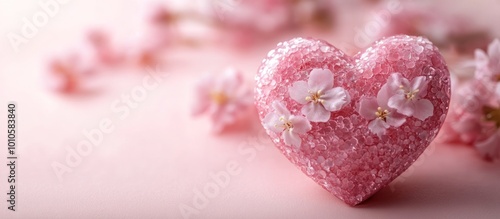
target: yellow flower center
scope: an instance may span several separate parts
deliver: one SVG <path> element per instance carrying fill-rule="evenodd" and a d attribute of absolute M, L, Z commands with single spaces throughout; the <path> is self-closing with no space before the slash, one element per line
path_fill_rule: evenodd
<path fill-rule="evenodd" d="M 387 110 L 385 110 L 380 107 L 379 106 L 376 112 L 375 111 L 375 115 L 376 115 L 378 119 L 380 119 L 384 121 L 386 121 L 388 114 L 389 116 L 389 111 Z"/>
<path fill-rule="evenodd" d="M 212 99 L 216 104 L 220 105 L 223 105 L 228 102 L 229 98 L 225 93 L 221 92 L 214 92 L 210 95 Z"/>
<path fill-rule="evenodd" d="M 500 108 L 495 108 L 487 106 L 486 106 L 483 108 L 483 112 L 487 121 L 494 122 L 497 128 L 500 128 Z"/>
<path fill-rule="evenodd" d="M 279 119 L 282 123 L 283 121 L 283 127 L 284 127 L 286 131 L 293 129 L 293 125 L 290 121 L 286 121 L 284 117 L 282 115 Z"/>
<path fill-rule="evenodd" d="M 400 85 L 400 89 L 401 89 L 404 90 L 405 97 L 406 97 L 406 99 L 410 100 L 414 99 L 417 95 L 419 91 L 419 89 L 417 89 L 413 91 L 410 90 L 408 91 L 405 90 L 404 89 L 404 86 L 402 85 Z"/>
<path fill-rule="evenodd" d="M 321 90 L 320 90 L 316 92 L 312 92 L 310 91 L 308 92 L 312 95 L 305 97 L 306 101 L 312 101 L 314 103 L 323 103 L 324 101 L 325 100 L 321 99 Z"/>

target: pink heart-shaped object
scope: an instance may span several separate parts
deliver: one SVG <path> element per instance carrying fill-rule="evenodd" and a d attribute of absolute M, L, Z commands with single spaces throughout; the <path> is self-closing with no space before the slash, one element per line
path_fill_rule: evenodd
<path fill-rule="evenodd" d="M 446 117 L 450 100 L 450 75 L 444 60 L 439 51 L 431 42 L 422 37 L 394 36 L 375 43 L 365 51 L 351 57 L 323 40 L 297 38 L 278 44 L 277 48 L 269 52 L 268 56 L 263 62 L 256 77 L 255 101 L 262 124 L 281 152 L 307 175 L 331 193 L 350 205 L 359 204 L 387 185 L 404 171 L 417 159 L 436 136 Z"/>

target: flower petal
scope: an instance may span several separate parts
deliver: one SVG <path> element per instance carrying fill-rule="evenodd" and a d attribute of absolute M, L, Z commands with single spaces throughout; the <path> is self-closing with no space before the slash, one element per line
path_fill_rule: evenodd
<path fill-rule="evenodd" d="M 350 102 L 350 97 L 347 91 L 344 89 L 340 87 L 336 87 L 334 88 L 326 91 L 321 97 L 324 101 L 322 104 L 326 110 L 333 112 L 333 111 L 337 111 L 344 107 L 344 106 Z"/>
<path fill-rule="evenodd" d="M 480 49 L 476 49 L 475 52 L 475 58 L 476 68 L 482 68 L 486 66 L 487 66 L 488 62 L 489 59 L 487 54 L 482 50 Z"/>
<path fill-rule="evenodd" d="M 402 86 L 402 82 L 403 76 L 399 73 L 392 73 L 389 77 L 387 82 L 387 86 L 392 90 L 396 90 L 400 89 L 401 84 Z"/>
<path fill-rule="evenodd" d="M 403 114 L 407 116 L 412 116 L 414 113 L 414 101 L 407 100 L 405 96 L 403 95 L 397 94 L 399 95 L 395 95 L 389 99 L 388 105 L 389 107 L 397 110 L 397 112 Z"/>
<path fill-rule="evenodd" d="M 282 137 L 283 139 L 285 144 L 289 146 L 292 146 L 298 149 L 299 148 L 300 148 L 302 140 L 301 139 L 299 136 L 291 131 L 285 131 L 282 133 Z"/>
<path fill-rule="evenodd" d="M 382 107 L 384 109 L 390 108 L 388 106 L 389 98 L 390 98 L 396 94 L 397 90 L 392 90 L 388 84 L 384 84 L 380 89 L 377 95 L 377 100 L 378 106 Z"/>
<path fill-rule="evenodd" d="M 290 116 L 290 112 L 289 111 L 284 104 L 284 102 L 280 101 L 275 101 L 272 103 L 272 107 L 276 110 L 274 111 L 280 116 L 284 116 L 287 120 Z"/>
<path fill-rule="evenodd" d="M 377 100 L 373 97 L 365 98 L 367 97 L 360 99 L 360 104 L 359 106 L 358 113 L 364 118 L 368 120 L 372 120 L 376 118 L 377 116 L 374 114 L 376 113 L 379 106 L 378 105 Z"/>
<path fill-rule="evenodd" d="M 368 127 L 371 132 L 379 136 L 380 137 L 386 133 L 386 129 L 390 127 L 387 123 L 382 120 L 377 118 L 369 123 Z"/>
<path fill-rule="evenodd" d="M 413 117 L 423 121 L 429 117 L 433 115 L 434 109 L 434 107 L 430 100 L 424 99 L 420 99 L 422 100 L 417 100 L 414 104 L 414 110 Z"/>
<path fill-rule="evenodd" d="M 317 103 L 309 102 L 308 104 L 304 105 L 301 111 L 306 117 L 309 121 L 314 122 L 327 122 L 330 118 L 331 113 L 324 108 L 321 104 Z"/>
<path fill-rule="evenodd" d="M 401 76 L 400 83 L 401 83 L 400 86 L 402 85 L 404 88 L 411 88 L 411 84 L 409 80 L 408 79 Z M 398 87 L 399 89 L 401 88 L 399 87 Z"/>
<path fill-rule="evenodd" d="M 309 101 L 306 100 L 306 97 L 310 96 L 308 83 L 304 81 L 298 81 L 294 83 L 293 84 L 289 89 L 288 89 L 290 97 L 294 100 L 301 104 L 305 104 Z"/>
<path fill-rule="evenodd" d="M 420 97 L 425 97 L 427 93 L 427 86 L 428 82 L 426 77 L 424 76 L 420 76 L 415 78 L 414 78 L 411 83 L 411 90 L 414 91 L 418 89 L 419 90 L 418 95 Z"/>
<path fill-rule="evenodd" d="M 333 74 L 330 70 L 326 69 L 322 69 L 316 68 L 311 71 L 309 77 L 308 84 L 310 89 L 315 92 L 320 90 L 324 91 L 325 90 L 331 89 L 333 86 Z"/>
<path fill-rule="evenodd" d="M 284 131 L 284 129 L 283 122 L 279 120 L 280 116 L 278 114 L 274 113 L 268 113 L 263 120 L 263 124 L 265 128 L 274 132 L 275 133 L 280 133 Z"/>
<path fill-rule="evenodd" d="M 399 113 L 395 112 L 391 112 L 386 118 L 386 123 L 391 126 L 395 127 L 399 127 L 405 123 L 406 121 L 406 117 L 403 115 Z"/>
<path fill-rule="evenodd" d="M 195 96 L 195 101 L 192 106 L 191 113 L 194 117 L 195 116 L 199 115 L 207 111 L 211 104 L 211 102 L 209 98 L 208 97 L 204 98 L 206 97 L 197 96 L 196 98 Z"/>
<path fill-rule="evenodd" d="M 459 133 L 463 134 L 464 133 L 476 133 L 480 131 L 481 131 L 481 124 L 483 120 L 482 116 L 479 115 L 481 114 L 471 113 L 465 113 L 458 118 L 454 118 L 456 119 L 451 123 L 452 125 L 452 129 Z"/>
<path fill-rule="evenodd" d="M 195 87 L 194 100 L 195 98 L 191 111 L 192 115 L 198 115 L 203 113 L 207 111 L 210 106 L 212 102 L 210 98 L 210 93 L 211 93 L 215 83 L 215 80 L 213 75 L 206 74 L 198 81 Z"/>
<path fill-rule="evenodd" d="M 500 41 L 499 39 L 495 39 L 494 41 L 490 43 L 487 50 L 489 58 L 492 59 L 499 59 L 500 57 Z"/>
<path fill-rule="evenodd" d="M 400 90 L 402 85 L 405 89 L 409 89 L 411 86 L 411 85 L 408 79 L 404 78 L 401 73 L 399 73 L 395 72 L 397 73 L 392 73 L 389 77 L 387 83 L 388 89 L 389 89 L 393 92 Z"/>
<path fill-rule="evenodd" d="M 488 50 L 488 57 L 489 55 L 488 65 L 489 69 L 494 76 L 498 75 L 500 71 L 500 40 L 496 39 L 489 45 Z"/>
<path fill-rule="evenodd" d="M 479 152 L 482 156 L 488 159 L 495 159 L 500 158 L 500 131 L 496 131 L 498 132 L 494 134 L 490 137 L 484 141 L 476 143 L 475 146 Z"/>
<path fill-rule="evenodd" d="M 217 107 L 214 107 L 212 112 L 211 113 L 210 117 L 212 122 L 213 128 L 213 130 L 217 133 L 218 133 L 224 130 L 227 126 L 235 123 L 237 114 L 229 108 L 225 107 L 219 107 L 221 106 Z"/>
<path fill-rule="evenodd" d="M 226 69 L 219 82 L 217 91 L 222 92 L 228 95 L 231 95 L 235 93 L 241 86 L 243 82 L 243 78 L 242 74 L 238 71 L 234 69 L 230 68 L 229 68 L 227 69 Z"/>
<path fill-rule="evenodd" d="M 242 92 L 238 92 L 234 97 L 232 100 L 233 103 L 238 105 L 240 108 L 240 110 L 243 110 L 253 105 L 253 92 L 250 90 L 242 90 Z"/>
<path fill-rule="evenodd" d="M 296 133 L 300 134 L 304 134 L 311 130 L 312 127 L 310 123 L 305 117 L 301 116 L 291 116 L 290 119 L 290 121 L 293 125 L 293 132 Z"/>

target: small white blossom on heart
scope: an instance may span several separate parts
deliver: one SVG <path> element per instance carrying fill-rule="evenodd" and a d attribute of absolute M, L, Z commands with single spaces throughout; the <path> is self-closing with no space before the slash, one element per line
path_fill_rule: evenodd
<path fill-rule="evenodd" d="M 407 79 L 403 77 L 400 73 L 393 73 L 389 78 L 387 84 L 389 88 L 396 93 L 388 100 L 388 106 L 397 110 L 397 112 L 410 117 L 412 116 L 418 119 L 423 121 L 429 117 L 433 115 L 434 107 L 432 103 L 427 99 L 423 99 L 427 93 L 427 88 L 428 82 L 425 76 L 415 77 L 411 82 Z"/>
<path fill-rule="evenodd" d="M 404 115 L 400 114 L 394 109 L 389 108 L 388 103 L 387 105 L 391 93 L 386 83 L 379 91 L 376 98 L 374 97 L 365 97 L 361 99 L 360 104 L 358 111 L 361 116 L 366 119 L 371 121 L 368 125 L 369 130 L 380 138 L 381 136 L 386 134 L 386 130 L 392 126 L 394 127 L 398 127 L 405 123 L 406 119 Z"/>
<path fill-rule="evenodd" d="M 298 148 L 300 148 L 302 141 L 300 135 L 304 134 L 311 130 L 312 127 L 310 123 L 305 117 L 301 116 L 292 115 L 289 111 L 281 101 L 275 101 L 271 104 L 275 111 L 267 114 L 263 121 L 264 127 L 269 130 L 276 133 L 281 133 L 283 139 L 285 144 L 291 146 Z"/>
<path fill-rule="evenodd" d="M 308 82 L 300 81 L 295 82 L 289 89 L 289 94 L 292 99 L 299 103 L 304 105 L 300 111 L 307 117 L 307 119 L 313 122 L 327 122 L 330 118 L 332 112 L 338 111 L 351 101 L 348 93 L 344 88 L 338 87 L 333 87 L 334 77 L 332 72 L 327 69 L 313 69 L 310 73 Z"/>

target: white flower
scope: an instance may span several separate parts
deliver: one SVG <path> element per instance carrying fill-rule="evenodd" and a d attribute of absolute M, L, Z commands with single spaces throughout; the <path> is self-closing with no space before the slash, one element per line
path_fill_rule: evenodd
<path fill-rule="evenodd" d="M 330 118 L 332 112 L 338 111 L 350 102 L 350 97 L 347 91 L 340 87 L 333 87 L 334 78 L 331 71 L 327 69 L 313 69 L 310 73 L 308 82 L 302 81 L 295 82 L 289 89 L 289 94 L 291 98 L 299 103 L 304 105 L 301 111 L 311 122 L 327 122 Z"/>
<path fill-rule="evenodd" d="M 281 133 L 283 139 L 285 144 L 291 146 L 298 148 L 300 148 L 302 141 L 300 135 L 304 134 L 311 130 L 311 125 L 309 121 L 303 116 L 299 116 L 291 115 L 288 109 L 284 106 L 283 102 L 275 101 L 271 104 L 275 111 L 267 114 L 263 121 L 265 128 L 272 131 L 276 133 Z"/>
<path fill-rule="evenodd" d="M 397 110 L 397 112 L 407 116 L 412 116 L 422 121 L 433 115 L 434 107 L 432 103 L 428 99 L 423 99 L 427 93 L 427 85 L 428 83 L 425 76 L 415 77 L 411 82 L 398 73 L 393 73 L 389 78 L 387 85 L 389 89 L 395 93 L 388 101 L 388 106 Z"/>
<path fill-rule="evenodd" d="M 394 109 L 389 108 L 388 104 L 388 100 L 391 94 L 389 90 L 387 85 L 384 85 L 379 91 L 376 98 L 375 97 L 363 98 L 360 102 L 360 106 L 358 111 L 361 116 L 366 119 L 371 121 L 368 126 L 370 131 L 380 137 L 386 134 L 386 130 L 392 126 L 394 127 L 398 127 L 405 123 L 406 119 L 404 115 L 400 114 Z"/>

